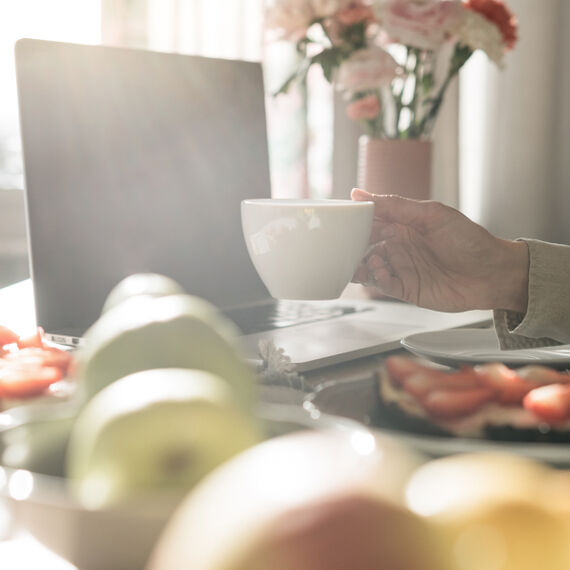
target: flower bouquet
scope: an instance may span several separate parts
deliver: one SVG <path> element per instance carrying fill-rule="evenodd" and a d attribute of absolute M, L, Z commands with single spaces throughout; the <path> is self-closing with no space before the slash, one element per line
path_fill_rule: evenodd
<path fill-rule="evenodd" d="M 351 119 L 361 122 L 366 134 L 376 139 L 429 139 L 447 88 L 474 51 L 481 50 L 501 68 L 505 53 L 514 47 L 517 39 L 517 21 L 502 0 L 274 0 L 266 11 L 266 28 L 275 38 L 294 42 L 300 55 L 300 64 L 276 93 L 285 93 L 293 83 L 305 81 L 310 67 L 320 65 L 326 79 L 342 92 L 347 102 L 346 112 Z"/>

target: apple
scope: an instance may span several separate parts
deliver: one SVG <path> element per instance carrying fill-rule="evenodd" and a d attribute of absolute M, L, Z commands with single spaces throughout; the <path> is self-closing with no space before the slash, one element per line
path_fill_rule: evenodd
<path fill-rule="evenodd" d="M 570 556 L 568 527 L 564 519 L 545 499 L 548 494 L 545 485 L 551 482 L 551 469 L 546 465 L 517 455 L 497 452 L 461 454 L 434 460 L 420 467 L 410 478 L 407 489 L 407 504 L 411 510 L 431 521 L 441 529 L 442 545 L 450 566 L 459 570 L 534 570 L 541 568 L 552 570 L 567 570 L 570 566 Z"/>
<path fill-rule="evenodd" d="M 392 440 L 362 428 L 345 432 L 326 430 L 300 431 L 271 439 L 241 453 L 210 474 L 189 493 L 170 519 L 156 544 L 146 570 L 180 570 L 190 568 L 205 570 L 379 570 L 445 570 L 441 563 L 437 534 L 430 525 L 403 505 L 403 491 L 407 479 L 424 459 Z"/>
<path fill-rule="evenodd" d="M 103 313 L 118 305 L 129 298 L 140 295 L 159 296 L 174 294 L 184 294 L 185 292 L 181 285 L 173 279 L 164 275 L 153 273 L 137 273 L 129 276 L 120 281 L 110 292 L 105 301 L 102 311 Z"/>
<path fill-rule="evenodd" d="M 200 298 L 183 293 L 157 297 L 138 295 L 125 300 L 102 314 L 85 334 L 86 344 L 77 351 L 77 377 L 87 400 L 111 382 L 140 370 L 169 367 L 180 368 L 203 369 L 224 378 L 233 388 L 236 400 L 246 409 L 252 409 L 256 393 L 256 376 L 254 368 L 243 358 L 237 327 L 214 306 Z"/>
<path fill-rule="evenodd" d="M 129 503 L 159 491 L 183 493 L 193 487 L 201 478 L 230 457 L 261 440 L 261 431 L 253 417 L 237 406 L 232 392 L 227 382 L 211 373 L 201 370 L 168 368 L 140 371 L 120 379 L 98 392 L 81 411 L 72 430 L 67 453 L 67 472 L 72 489 L 83 505 L 91 509 Z"/>

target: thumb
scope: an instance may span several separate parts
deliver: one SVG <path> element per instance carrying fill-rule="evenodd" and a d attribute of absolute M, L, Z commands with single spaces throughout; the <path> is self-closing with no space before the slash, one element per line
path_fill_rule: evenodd
<path fill-rule="evenodd" d="M 351 193 L 351 199 L 359 201 L 373 201 L 375 205 L 375 218 L 380 221 L 418 227 L 424 226 L 427 221 L 429 202 L 420 201 L 396 195 L 383 195 L 373 194 L 365 190 L 358 188 L 354 188 Z"/>

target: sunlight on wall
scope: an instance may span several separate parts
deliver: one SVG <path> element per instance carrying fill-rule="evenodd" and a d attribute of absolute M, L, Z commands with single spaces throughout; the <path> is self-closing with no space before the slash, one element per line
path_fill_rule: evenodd
<path fill-rule="evenodd" d="M 459 170 L 460 182 L 460 190 L 459 195 L 460 209 L 473 220 L 479 221 L 481 217 L 481 201 L 483 184 L 484 162 L 485 123 L 483 119 L 487 105 L 486 67 L 488 63 L 485 55 L 481 51 L 473 55 L 460 74 L 460 111 L 459 124 L 460 166 Z"/>

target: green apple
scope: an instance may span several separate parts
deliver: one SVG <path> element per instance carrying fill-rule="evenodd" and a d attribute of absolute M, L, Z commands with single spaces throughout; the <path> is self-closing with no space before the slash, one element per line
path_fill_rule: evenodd
<path fill-rule="evenodd" d="M 180 570 L 190 568 L 205 570 L 377 570 L 447 570 L 441 563 L 437 531 L 422 518 L 404 507 L 403 491 L 407 479 L 423 460 L 395 441 L 363 429 L 345 431 L 307 430 L 273 438 L 241 453 L 204 479 L 185 499 L 171 517 L 157 543 L 146 570 Z"/>
<path fill-rule="evenodd" d="M 146 295 L 158 297 L 173 294 L 184 294 L 185 292 L 181 285 L 173 279 L 164 275 L 153 273 L 139 273 L 128 276 L 118 283 L 110 292 L 105 301 L 102 312 L 105 312 L 118 305 L 125 300 L 138 295 Z"/>
<path fill-rule="evenodd" d="M 191 368 L 209 371 L 225 379 L 233 388 L 236 400 L 247 409 L 251 409 L 255 399 L 256 377 L 254 368 L 243 358 L 239 340 L 239 333 L 233 322 L 223 316 L 219 310 L 207 301 L 191 295 L 180 294 L 157 297 L 135 296 L 125 300 L 102 315 L 85 334 L 86 344 L 77 352 L 77 375 L 87 399 L 112 382 L 136 371 L 158 368 Z"/>
<path fill-rule="evenodd" d="M 110 384 L 90 400 L 80 413 L 72 431 L 67 454 L 67 472 L 75 493 L 83 505 L 89 508 L 100 508 L 133 501 L 155 491 L 185 492 L 213 469 L 240 451 L 261 441 L 260 431 L 253 417 L 234 404 L 232 393 L 226 381 L 212 374 L 201 370 L 167 368 L 137 372 Z"/>

